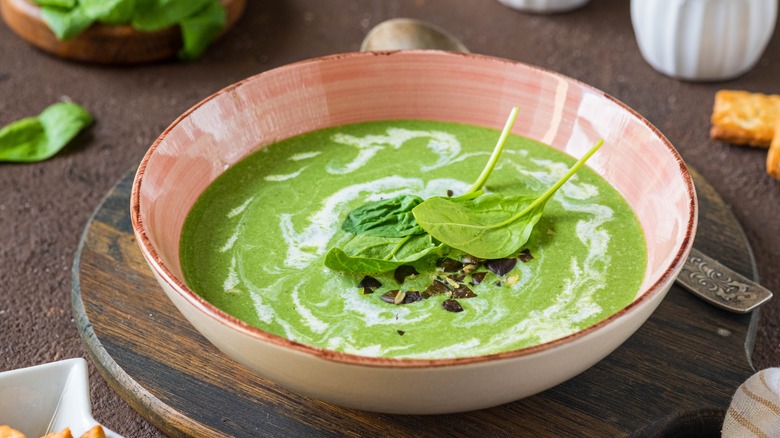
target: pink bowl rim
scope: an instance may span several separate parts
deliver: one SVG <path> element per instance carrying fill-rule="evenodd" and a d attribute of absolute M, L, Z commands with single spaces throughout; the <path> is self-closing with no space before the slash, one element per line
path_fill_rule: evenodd
<path fill-rule="evenodd" d="M 353 52 L 318 57 L 287 64 L 249 77 L 227 86 L 204 99 L 186 111 L 167 127 L 153 143 L 141 161 L 132 185 L 130 207 L 132 226 L 139 246 L 150 267 L 175 291 L 189 304 L 206 316 L 227 327 L 254 339 L 330 361 L 346 364 L 384 368 L 424 368 L 468 365 L 532 355 L 564 346 L 602 329 L 624 316 L 634 312 L 645 303 L 664 291 L 664 286 L 677 275 L 691 249 L 696 228 L 698 207 L 692 176 L 679 153 L 665 136 L 645 118 L 622 102 L 608 94 L 578 80 L 544 68 L 517 61 L 486 55 L 428 50 L 404 50 L 399 51 Z M 162 261 L 153 246 L 140 216 L 140 187 L 143 183 L 146 168 L 157 148 L 171 130 L 204 104 L 249 82 L 283 70 L 294 69 L 314 63 L 331 62 L 346 58 L 388 56 L 403 56 L 409 54 L 431 56 L 457 56 L 508 65 L 520 66 L 560 78 L 596 93 L 617 104 L 651 130 L 677 161 L 689 202 L 685 236 L 671 263 L 662 274 L 649 288 L 638 292 L 638 297 L 627 306 L 608 317 L 590 326 L 564 337 L 533 346 L 486 355 L 433 359 L 373 357 L 330 350 L 294 341 L 250 325 L 216 307 L 188 288 L 184 282 L 176 277 Z"/>

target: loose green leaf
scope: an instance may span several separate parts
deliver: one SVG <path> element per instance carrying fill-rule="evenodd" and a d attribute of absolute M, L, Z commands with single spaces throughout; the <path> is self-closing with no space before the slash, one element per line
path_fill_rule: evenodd
<path fill-rule="evenodd" d="M 211 0 L 206 7 L 196 14 L 182 19 L 180 25 L 182 34 L 183 46 L 178 55 L 181 60 L 192 60 L 198 58 L 217 37 L 227 24 L 227 17 L 226 12 L 219 0 Z"/>
<path fill-rule="evenodd" d="M 207 7 L 212 0 L 140 0 L 134 16 L 132 20 L 132 26 L 137 29 L 143 31 L 155 31 L 179 24 L 182 20 L 195 15 Z"/>
<path fill-rule="evenodd" d="M 134 14 L 136 4 L 136 0 L 80 0 L 79 5 L 85 15 L 90 18 L 96 21 L 107 24 L 124 24 L 130 22 Z"/>
<path fill-rule="evenodd" d="M 538 197 L 507 197 L 496 194 L 485 195 L 469 201 L 453 202 L 446 198 L 437 197 L 428 199 L 413 209 L 413 213 L 419 225 L 434 238 L 446 245 L 480 258 L 495 259 L 511 256 L 526 243 L 534 226 L 538 221 L 548 200 L 603 144 L 602 139 L 589 151 L 557 182 Z"/>
<path fill-rule="evenodd" d="M 23 161 L 23 159 L 33 154 L 33 152 L 39 149 L 39 144 L 42 138 L 46 138 L 43 126 L 37 117 L 29 117 L 14 122 L 0 129 L 0 161 Z"/>
<path fill-rule="evenodd" d="M 94 20 L 88 17 L 80 7 L 74 7 L 69 9 L 52 6 L 41 6 L 41 12 L 42 18 L 58 39 L 63 40 L 67 40 L 74 37 L 88 28 L 94 23 Z"/>
<path fill-rule="evenodd" d="M 381 237 L 404 237 L 410 235 L 421 234 L 425 232 L 417 223 L 412 213 L 412 209 L 424 201 L 421 197 L 411 195 L 403 195 L 392 198 L 367 203 L 351 211 L 342 225 L 342 230 L 355 234 L 366 234 Z"/>
<path fill-rule="evenodd" d="M 93 122 L 92 116 L 82 107 L 74 103 L 57 103 L 48 107 L 37 117 L 25 118 L 12 123 L 0 129 L 0 161 L 23 162 L 33 162 L 48 159 L 58 152 L 84 128 Z"/>
<path fill-rule="evenodd" d="M 444 249 L 443 245 L 433 240 L 430 235 L 424 234 L 399 238 L 392 238 L 371 236 L 364 234 L 358 234 L 341 248 L 333 248 L 326 254 L 325 265 L 331 269 L 348 272 L 369 274 L 390 271 L 404 264 L 410 264 L 432 254 L 439 253 Z"/>

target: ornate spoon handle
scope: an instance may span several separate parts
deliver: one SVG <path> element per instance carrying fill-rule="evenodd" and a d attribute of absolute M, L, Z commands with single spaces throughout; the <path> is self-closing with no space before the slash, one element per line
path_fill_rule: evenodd
<path fill-rule="evenodd" d="M 748 279 L 699 251 L 693 248 L 677 280 L 678 283 L 698 297 L 718 307 L 737 313 L 747 313 L 772 298 L 772 292 L 758 284 Z"/>

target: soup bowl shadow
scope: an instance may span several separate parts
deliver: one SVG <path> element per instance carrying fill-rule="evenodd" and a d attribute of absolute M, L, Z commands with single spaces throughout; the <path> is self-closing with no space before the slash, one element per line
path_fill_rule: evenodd
<path fill-rule="evenodd" d="M 696 227 L 697 203 L 692 180 L 679 154 L 664 136 L 640 115 L 605 93 L 563 75 L 525 64 L 481 55 L 428 51 L 351 53 L 304 61 L 261 73 L 221 90 L 184 113 L 161 134 L 143 158 L 134 181 L 131 199 L 132 224 L 140 249 L 164 292 L 192 325 L 225 354 L 260 375 L 293 391 L 342 406 L 387 413 L 432 414 L 465 411 L 495 406 L 535 394 L 578 375 L 615 350 L 645 322 L 666 295 L 691 248 Z M 405 359 L 359 356 L 301 344 L 252 326 L 220 310 L 192 291 L 183 279 L 179 255 L 179 242 L 186 215 L 204 189 L 228 168 L 251 153 L 277 141 L 317 129 L 363 121 L 395 119 L 420 119 L 458 122 L 501 129 L 512 106 L 520 106 L 524 115 L 512 132 L 541 141 L 578 158 L 602 137 L 606 144 L 587 163 L 623 195 L 639 218 L 647 243 L 647 268 L 639 291 L 632 303 L 605 320 L 565 337 L 530 347 L 488 355 L 441 359 Z"/>

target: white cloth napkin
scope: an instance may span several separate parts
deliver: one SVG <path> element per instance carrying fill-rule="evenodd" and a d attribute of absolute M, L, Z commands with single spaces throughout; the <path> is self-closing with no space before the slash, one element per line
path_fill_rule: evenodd
<path fill-rule="evenodd" d="M 725 417 L 722 432 L 723 438 L 745 437 L 758 438 L 780 438 L 780 368 L 768 368 L 753 375 L 737 389 Z"/>

